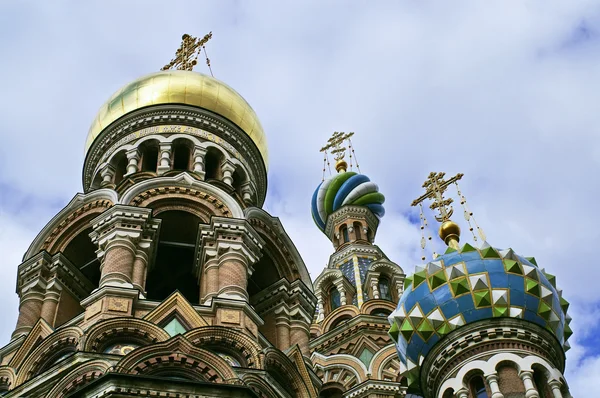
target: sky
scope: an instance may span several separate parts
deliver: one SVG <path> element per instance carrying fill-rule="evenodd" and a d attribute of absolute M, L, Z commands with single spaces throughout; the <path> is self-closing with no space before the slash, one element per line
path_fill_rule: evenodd
<path fill-rule="evenodd" d="M 266 132 L 270 151 L 269 188 L 265 209 L 279 218 L 303 257 L 313 279 L 323 270 L 333 249 L 326 237 L 314 226 L 310 214 L 310 197 L 322 178 L 322 147 L 333 131 L 355 131 L 353 141 L 361 167 L 386 196 L 386 213 L 378 232 L 376 243 L 409 274 L 420 261 L 420 234 L 410 202 L 422 194 L 421 186 L 430 171 L 464 172 L 461 187 L 490 244 L 536 258 L 540 266 L 555 274 L 571 306 L 573 334 L 565 373 L 573 395 L 582 397 L 593 387 L 600 388 L 600 340 L 595 332 L 600 325 L 600 268 L 591 261 L 600 237 L 596 212 L 600 186 L 597 174 L 600 166 L 600 35 L 600 3 L 591 0 L 387 1 L 213 1 L 0 1 L 0 140 L 0 317 L 0 342 L 8 342 L 16 321 L 19 301 L 15 293 L 16 270 L 27 247 L 44 225 L 82 189 L 81 179 L 86 133 L 100 106 L 121 86 L 140 76 L 157 70 L 171 59 L 183 33 L 201 36 L 212 30 L 213 36 L 207 47 L 215 77 L 237 90 L 254 107 Z"/>

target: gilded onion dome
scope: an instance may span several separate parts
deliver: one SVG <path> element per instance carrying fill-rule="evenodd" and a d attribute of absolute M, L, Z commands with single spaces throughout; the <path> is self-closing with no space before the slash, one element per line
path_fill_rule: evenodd
<path fill-rule="evenodd" d="M 312 216 L 314 221 L 321 231 L 324 231 L 329 215 L 346 205 L 364 206 L 370 209 L 373 214 L 379 218 L 383 217 L 385 213 L 383 205 L 385 198 L 383 194 L 379 192 L 378 186 L 365 175 L 352 172 L 342 172 L 322 181 L 314 192 L 312 199 Z"/>
<path fill-rule="evenodd" d="M 409 378 L 417 379 L 419 366 L 433 347 L 451 331 L 484 319 L 507 317 L 516 318 L 535 323 L 552 332 L 565 350 L 569 348 L 567 340 L 571 335 L 570 318 L 567 314 L 569 304 L 562 296 L 562 291 L 556 287 L 555 277 L 539 268 L 534 258 L 526 258 L 514 253 L 512 249 L 498 250 L 485 243 L 479 250 L 468 244 L 457 250 L 449 247 L 445 254 L 422 266 L 416 267 L 415 274 L 405 279 L 405 290 L 399 301 L 397 309 L 388 317 L 391 325 L 390 334 L 397 344 L 397 349 L 401 360 L 410 372 Z"/>
<path fill-rule="evenodd" d="M 181 70 L 167 70 L 150 74 L 137 79 L 125 85 L 114 94 L 110 98 L 100 109 L 90 128 L 85 145 L 86 153 L 94 141 L 106 127 L 123 116 L 138 109 L 153 105 L 166 104 L 183 104 L 195 106 L 211 111 L 230 120 L 246 133 L 256 145 L 267 167 L 268 161 L 268 153 L 266 137 L 257 115 L 243 97 L 226 84 L 212 77 L 197 72 Z"/>

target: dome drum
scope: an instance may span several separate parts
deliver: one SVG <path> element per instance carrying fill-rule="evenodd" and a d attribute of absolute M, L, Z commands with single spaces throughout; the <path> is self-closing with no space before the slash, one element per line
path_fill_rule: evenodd
<path fill-rule="evenodd" d="M 170 173 L 175 167 L 173 157 L 176 141 L 186 142 L 190 145 L 188 172 L 200 179 L 204 179 L 204 173 L 195 171 L 199 159 L 201 169 L 205 170 L 207 150 L 214 148 L 221 158 L 219 166 L 229 163 L 229 169 L 222 169 L 232 177 L 237 164 L 242 170 L 254 193 L 255 203 L 261 207 L 266 195 L 266 171 L 260 152 L 250 138 L 235 126 L 222 118 L 203 109 L 180 104 L 169 104 L 149 107 L 137 110 L 123 117 L 102 132 L 89 149 L 84 167 L 83 180 L 85 190 L 96 189 L 102 178 L 103 168 L 111 167 L 116 169 L 118 161 L 116 155 L 123 157 L 123 167 L 129 167 L 131 160 L 126 155 L 138 150 L 134 164 L 138 164 L 137 171 L 142 172 L 143 145 L 154 143 L 155 148 L 154 172 L 160 174 Z M 165 154 L 161 147 L 170 153 L 168 161 L 164 162 L 161 158 Z"/>
<path fill-rule="evenodd" d="M 132 174 L 136 163 L 135 146 L 150 137 L 162 138 L 180 134 L 215 147 L 232 159 L 241 164 L 248 181 L 257 186 L 255 204 L 262 205 L 266 194 L 266 171 L 268 163 L 268 153 L 264 131 L 256 114 L 244 98 L 224 83 L 203 74 L 189 71 L 169 70 L 144 76 L 128 84 L 116 92 L 100 109 L 89 131 L 86 143 L 86 158 L 83 174 L 84 191 L 92 190 L 99 181 L 109 182 L 109 175 L 114 172 L 106 163 L 116 152 L 129 151 L 127 158 L 120 162 L 131 165 L 126 174 Z M 170 164 L 173 160 L 161 149 L 159 155 L 159 175 L 169 170 Z M 223 169 L 226 184 L 235 170 Z M 195 165 L 197 170 L 202 169 L 202 160 Z"/>

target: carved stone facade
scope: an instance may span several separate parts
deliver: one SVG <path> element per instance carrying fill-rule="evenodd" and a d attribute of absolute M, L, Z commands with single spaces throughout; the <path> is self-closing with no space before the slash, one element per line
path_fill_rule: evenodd
<path fill-rule="evenodd" d="M 104 128 L 90 144 L 84 167 L 84 189 L 46 225 L 32 243 L 18 269 L 17 292 L 20 298 L 19 318 L 11 341 L 0 350 L 0 395 L 11 397 L 127 397 L 131 396 L 250 397 L 317 397 L 322 383 L 309 358 L 310 327 L 317 301 L 306 266 L 278 220 L 261 209 L 266 193 L 265 151 L 259 151 L 259 141 L 213 109 L 167 102 L 133 110 Z M 210 80 L 210 84 L 223 84 L 213 79 L 191 72 L 187 79 Z"/>

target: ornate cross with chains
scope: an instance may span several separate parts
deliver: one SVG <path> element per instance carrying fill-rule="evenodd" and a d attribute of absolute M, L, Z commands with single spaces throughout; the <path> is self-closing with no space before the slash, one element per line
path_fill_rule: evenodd
<path fill-rule="evenodd" d="M 212 37 L 212 32 L 210 32 L 201 39 L 199 39 L 188 34 L 184 34 L 182 37 L 182 42 L 176 53 L 176 57 L 163 67 L 161 70 L 167 70 L 171 69 L 191 71 L 196 64 L 199 53 L 204 46 Z"/>
<path fill-rule="evenodd" d="M 444 179 L 445 173 L 441 172 L 437 173 L 431 172 L 422 187 L 426 189 L 425 194 L 414 200 L 411 204 L 411 206 L 415 206 L 427 199 L 433 199 L 433 203 L 429 206 L 433 210 L 437 208 L 441 215 L 435 217 L 437 221 L 442 222 L 449 220 L 453 213 L 453 209 L 451 206 L 454 200 L 450 198 L 446 199 L 442 196 L 449 185 L 461 179 L 464 174 L 460 173 L 446 181 Z"/>

